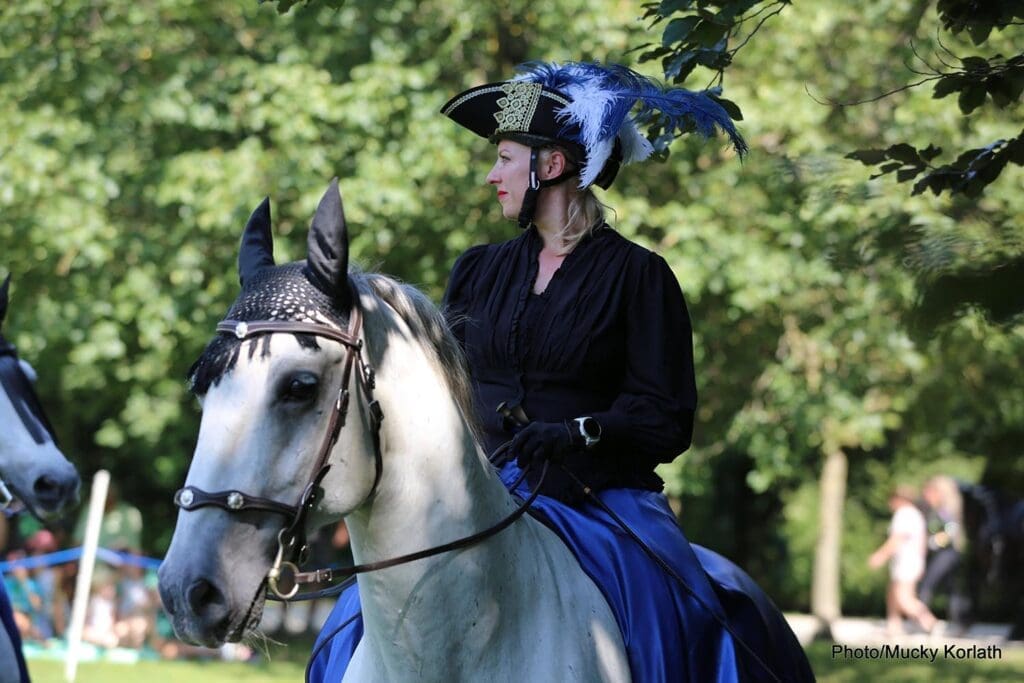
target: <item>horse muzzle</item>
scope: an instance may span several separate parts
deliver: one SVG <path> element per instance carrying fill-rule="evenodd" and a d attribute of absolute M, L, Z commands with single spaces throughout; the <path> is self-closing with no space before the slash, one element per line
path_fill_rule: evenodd
<path fill-rule="evenodd" d="M 191 644 L 215 648 L 229 641 L 238 641 L 245 635 L 252 621 L 249 615 L 233 605 L 224 586 L 214 578 L 198 574 L 182 574 L 174 571 L 174 567 L 164 563 L 158 572 L 160 596 L 178 638 Z"/>

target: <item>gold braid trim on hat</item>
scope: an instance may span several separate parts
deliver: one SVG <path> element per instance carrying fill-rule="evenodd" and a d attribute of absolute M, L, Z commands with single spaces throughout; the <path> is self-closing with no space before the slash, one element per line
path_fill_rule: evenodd
<path fill-rule="evenodd" d="M 502 84 L 501 89 L 507 96 L 497 99 L 498 110 L 494 115 L 498 125 L 495 132 L 514 131 L 528 131 L 542 92 L 542 86 L 536 83 L 512 81 Z"/>

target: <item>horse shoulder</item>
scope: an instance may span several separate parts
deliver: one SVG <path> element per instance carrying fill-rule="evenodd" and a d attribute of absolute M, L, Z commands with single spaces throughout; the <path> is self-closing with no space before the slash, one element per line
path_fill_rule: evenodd
<path fill-rule="evenodd" d="M 527 653 L 517 665 L 534 673 L 527 680 L 593 681 L 621 682 L 631 680 L 624 642 L 616 620 L 604 596 L 560 538 L 551 530 L 536 520 L 527 517 L 519 527 L 524 551 L 518 559 L 521 584 L 522 599 L 515 603 L 523 612 L 505 623 L 516 624 L 517 633 L 508 635 L 507 643 L 519 642 L 519 651 Z M 530 563 L 527 570 L 522 563 Z"/>

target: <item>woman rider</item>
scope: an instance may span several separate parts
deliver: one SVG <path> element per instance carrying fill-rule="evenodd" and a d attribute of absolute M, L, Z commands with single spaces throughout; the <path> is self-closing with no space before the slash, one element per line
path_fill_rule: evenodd
<path fill-rule="evenodd" d="M 621 626 L 634 681 L 811 679 L 805 658 L 784 622 L 763 616 L 775 610 L 746 576 L 712 553 L 691 548 L 676 523 L 653 468 L 676 457 L 690 445 L 696 401 L 690 321 L 677 280 L 663 258 L 621 236 L 605 222 L 603 207 L 591 187 L 609 188 L 621 165 L 647 158 L 654 150 L 629 115 L 638 104 L 642 113 L 659 112 L 666 133 L 693 127 L 709 136 L 717 126 L 727 131 L 740 154 L 747 148 L 723 108 L 706 93 L 663 89 L 623 66 L 572 63 L 524 65 L 514 80 L 473 87 L 447 102 L 441 113 L 497 145 L 497 160 L 488 175 L 505 218 L 516 220 L 523 233 L 508 242 L 471 248 L 455 262 L 445 299 L 450 326 L 466 352 L 486 449 L 508 487 L 527 469 L 527 480 L 515 492 L 524 497 L 538 484 L 543 461 L 552 460 L 531 511 L 561 536 L 606 596 Z M 358 608 L 350 590 L 325 626 L 313 656 L 310 680 L 338 680 L 358 639 L 358 624 L 332 639 L 332 631 Z M 677 576 L 670 577 L 618 530 L 617 523 L 585 496 L 583 483 L 669 563 Z M 739 650 L 748 645 L 769 661 L 760 662 Z M 733 621 L 740 644 L 720 624 Z"/>

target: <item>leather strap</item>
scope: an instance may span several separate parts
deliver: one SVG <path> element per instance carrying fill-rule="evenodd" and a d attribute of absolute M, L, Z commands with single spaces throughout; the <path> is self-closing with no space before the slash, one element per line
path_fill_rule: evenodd
<path fill-rule="evenodd" d="M 341 568 L 328 568 L 305 572 L 294 572 L 287 578 L 297 589 L 299 585 L 329 582 L 350 577 L 358 574 L 381 570 L 473 545 L 505 529 L 525 514 L 539 494 L 541 486 L 547 473 L 549 463 L 545 460 L 538 484 L 527 499 L 514 511 L 493 525 L 477 533 L 446 543 L 426 549 L 384 560 Z M 526 476 L 528 467 L 508 489 L 514 490 Z"/>
<path fill-rule="evenodd" d="M 187 486 L 178 490 L 174 496 L 174 504 L 185 510 L 192 510 L 208 506 L 220 507 L 235 512 L 250 510 L 262 510 L 284 515 L 291 518 L 296 512 L 296 507 L 268 499 L 250 495 L 236 490 L 229 490 L 214 492 L 206 492 L 192 486 Z"/>

